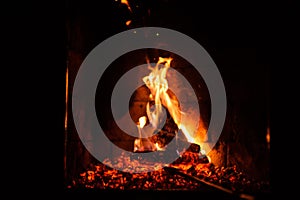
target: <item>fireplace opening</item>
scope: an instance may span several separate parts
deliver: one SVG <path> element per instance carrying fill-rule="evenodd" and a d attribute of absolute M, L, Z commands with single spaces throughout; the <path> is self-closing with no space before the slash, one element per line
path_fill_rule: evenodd
<path fill-rule="evenodd" d="M 109 36 L 101 32 L 102 28 L 97 25 L 96 14 L 88 16 L 75 13 L 76 3 L 69 2 L 70 13 L 67 18 L 68 41 L 66 75 L 66 106 L 64 152 L 64 186 L 67 191 L 110 191 L 114 192 L 131 191 L 145 193 L 152 191 L 178 192 L 183 191 L 225 195 L 229 198 L 254 199 L 258 197 L 271 194 L 270 173 L 270 134 L 268 95 L 268 74 L 267 67 L 257 61 L 255 48 L 216 46 L 213 32 L 191 29 L 191 20 L 184 26 L 178 29 L 192 36 L 205 47 L 218 67 L 225 85 L 227 102 L 226 116 L 222 133 L 207 132 L 212 116 L 211 110 L 212 104 L 209 90 L 201 74 L 184 58 L 172 52 L 156 48 L 149 48 L 134 50 L 120 56 L 105 69 L 97 84 L 94 100 L 94 105 L 97 121 L 103 130 L 104 136 L 111 143 L 103 148 L 109 156 L 100 153 L 101 161 L 87 149 L 96 148 L 94 135 L 89 132 L 89 113 L 85 113 L 85 105 L 76 113 L 72 112 L 73 88 L 76 76 L 89 51 L 101 41 Z M 107 6 L 113 14 L 118 12 L 120 19 L 110 16 L 109 21 L 120 20 L 116 25 L 106 22 L 110 33 L 115 33 L 132 28 L 139 27 L 150 20 L 155 25 L 159 25 L 158 13 L 162 12 L 160 6 L 172 5 L 170 13 L 178 10 L 178 2 L 160 1 L 151 2 L 126 1 L 115 1 Z M 166 27 L 176 28 L 176 22 L 163 17 L 161 23 L 165 23 Z M 74 117 L 82 122 L 77 128 L 74 122 Z M 77 133 L 80 131 L 84 132 L 84 143 Z M 165 158 L 172 158 L 167 162 Z"/>

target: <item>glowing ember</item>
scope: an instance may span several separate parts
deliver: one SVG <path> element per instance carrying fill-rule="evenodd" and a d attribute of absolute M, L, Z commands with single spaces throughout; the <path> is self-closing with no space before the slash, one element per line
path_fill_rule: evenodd
<path fill-rule="evenodd" d="M 266 139 L 267 143 L 270 143 L 270 128 L 268 126 L 267 130 Z"/>
<path fill-rule="evenodd" d="M 68 185 L 68 188 L 86 188 L 109 189 L 115 189 L 115 191 L 126 190 L 167 190 L 165 191 L 174 190 L 178 190 L 203 191 L 203 184 L 193 180 L 169 171 L 164 168 L 159 167 L 159 169 L 151 172 L 143 172 L 144 168 L 151 166 L 154 170 L 159 166 L 154 164 L 150 165 L 142 164 L 137 161 L 131 161 L 129 157 L 121 156 L 118 162 L 113 165 L 127 164 L 131 162 L 127 167 L 124 173 L 101 164 L 93 165 L 87 170 L 82 172 L 73 180 L 71 185 Z M 227 167 L 228 168 L 216 166 L 211 163 L 203 163 L 195 161 L 196 162 L 188 162 L 169 165 L 174 169 L 179 170 L 187 174 L 218 186 L 222 186 L 224 188 L 230 189 L 238 194 L 239 193 L 244 192 L 250 194 L 255 194 L 259 192 L 270 192 L 270 183 L 253 179 L 253 178 L 247 176 L 235 166 Z M 139 169 L 141 173 L 130 173 L 135 169 Z M 104 164 L 114 164 L 105 159 Z"/>
<path fill-rule="evenodd" d="M 131 20 L 127 20 L 129 21 L 126 21 L 126 25 L 129 26 L 130 25 L 132 21 Z"/>
<path fill-rule="evenodd" d="M 134 150 L 132 151 L 137 152 L 147 152 L 154 151 L 158 150 L 157 147 L 153 142 L 146 138 L 138 138 L 134 140 Z"/>
<path fill-rule="evenodd" d="M 270 148 L 270 127 L 268 127 L 267 130 L 266 139 L 268 147 L 269 150 Z"/>

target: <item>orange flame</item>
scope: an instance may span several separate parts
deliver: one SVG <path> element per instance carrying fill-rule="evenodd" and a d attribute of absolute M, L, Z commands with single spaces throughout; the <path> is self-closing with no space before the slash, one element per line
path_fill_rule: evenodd
<path fill-rule="evenodd" d="M 270 127 L 267 127 L 266 142 L 267 140 L 268 149 L 270 149 Z"/>
<path fill-rule="evenodd" d="M 270 143 L 270 128 L 268 126 L 267 130 L 266 139 L 267 143 Z"/>
<path fill-rule="evenodd" d="M 126 25 L 129 26 L 130 25 L 132 21 L 131 20 L 127 20 L 129 21 L 126 21 Z"/>
<path fill-rule="evenodd" d="M 126 5 L 129 11 L 132 12 L 132 10 L 127 0 L 121 0 L 121 3 Z"/>
<path fill-rule="evenodd" d="M 66 70 L 66 89 L 65 87 L 66 91 L 66 93 L 65 100 L 66 98 L 65 103 L 66 106 L 65 111 L 65 119 L 64 126 L 66 130 L 67 128 L 67 124 L 68 118 L 67 120 L 68 116 L 67 117 L 68 109 L 67 110 L 68 103 L 68 67 Z"/>
<path fill-rule="evenodd" d="M 150 110 L 150 105 L 148 101 L 146 109 L 150 124 L 154 127 L 157 128 L 161 120 L 163 112 L 162 109 L 163 104 L 168 110 L 175 123 L 177 124 L 178 128 L 182 130 L 183 133 L 188 141 L 194 143 L 195 141 L 193 135 L 186 125 L 181 124 L 181 115 L 184 114 L 180 109 L 179 103 L 177 99 L 171 98 L 168 92 L 168 81 L 166 77 L 167 71 L 170 67 L 171 62 L 173 58 L 164 58 L 160 57 L 155 67 L 147 66 L 152 71 L 149 75 L 144 77 L 143 80 L 147 87 L 150 89 L 151 93 L 149 97 L 152 100 L 154 96 L 155 106 L 153 111 Z M 165 64 L 162 68 L 161 64 Z"/>
<path fill-rule="evenodd" d="M 166 74 L 172 60 L 172 58 L 165 58 L 159 57 L 159 60 L 154 68 L 149 65 L 148 67 L 151 71 L 151 73 L 147 76 L 143 78 L 143 80 L 148 88 L 150 89 L 151 93 L 152 94 L 148 97 L 152 100 L 154 96 L 155 105 L 153 111 L 150 111 L 150 106 L 149 101 L 146 108 L 146 109 L 149 120 L 152 126 L 156 128 L 158 127 L 159 123 L 163 113 L 161 99 L 163 100 L 169 97 L 167 93 L 168 87 L 168 83 L 166 78 Z M 165 63 L 165 67 L 160 68 L 159 65 L 163 63 Z"/>

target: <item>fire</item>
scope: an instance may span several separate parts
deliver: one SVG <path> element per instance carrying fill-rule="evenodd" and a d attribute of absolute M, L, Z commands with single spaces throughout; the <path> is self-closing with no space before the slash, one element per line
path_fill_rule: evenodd
<path fill-rule="evenodd" d="M 140 128 L 143 128 L 145 125 L 147 121 L 147 120 L 146 116 L 143 116 L 139 118 L 139 124 Z"/>
<path fill-rule="evenodd" d="M 67 107 L 69 106 L 67 106 L 68 104 L 68 67 L 66 70 L 66 83 L 65 87 L 66 91 L 65 96 L 66 94 L 65 99 L 65 106 L 66 104 L 65 113 L 65 119 L 64 126 L 66 130 L 67 128 L 68 115 L 67 117 L 68 110 Z"/>
<path fill-rule="evenodd" d="M 155 146 L 156 150 L 160 151 L 164 151 L 165 149 L 160 147 L 158 143 L 155 143 Z"/>
<path fill-rule="evenodd" d="M 177 101 L 172 100 L 167 92 L 168 90 L 168 82 L 166 78 L 167 71 L 170 66 L 170 64 L 172 60 L 172 58 L 165 58 L 159 57 L 159 59 L 155 67 L 148 66 L 151 71 L 151 72 L 148 76 L 144 77 L 143 80 L 148 88 L 150 89 L 151 93 L 149 97 L 151 99 L 155 98 L 154 99 L 155 102 L 154 111 L 150 111 L 150 105 L 148 102 L 147 107 L 147 114 L 150 122 L 154 127 L 158 127 L 160 120 L 162 117 L 163 112 L 162 111 L 162 103 L 167 108 L 176 124 L 178 125 L 180 120 L 181 115 Z M 160 67 L 161 64 L 164 64 L 164 67 Z"/>
<path fill-rule="evenodd" d="M 146 124 L 147 120 L 147 117 L 145 116 L 143 116 L 139 118 L 139 122 L 137 123 L 137 127 L 139 135 L 139 138 L 135 139 L 134 144 L 134 152 L 141 151 L 154 151 L 159 149 L 148 139 L 146 138 L 143 139 L 142 137 L 143 135 L 143 128 Z"/>
<path fill-rule="evenodd" d="M 267 130 L 266 139 L 268 147 L 269 150 L 270 148 L 270 127 L 268 127 Z"/>
<path fill-rule="evenodd" d="M 166 77 L 168 69 L 169 69 L 171 64 L 172 58 L 165 58 L 159 57 L 157 64 L 153 67 L 149 65 L 148 67 L 151 71 L 148 76 L 143 77 L 143 81 L 150 90 L 151 94 L 150 93 L 149 99 L 154 99 L 155 104 L 152 110 L 149 102 L 147 103 L 146 110 L 149 121 L 151 125 L 156 129 L 161 122 L 163 117 L 163 106 L 167 108 L 172 118 L 178 127 L 180 129 L 181 129 L 186 138 L 188 142 L 195 143 L 200 143 L 196 141 L 192 131 L 196 130 L 189 130 L 195 127 L 187 127 L 190 125 L 186 123 L 185 124 L 181 123 L 181 118 L 184 113 L 180 110 L 180 106 L 178 101 L 172 96 L 170 96 L 168 89 L 168 81 Z"/>
<path fill-rule="evenodd" d="M 207 158 L 209 163 L 211 163 L 211 157 L 208 155 L 207 155 L 205 150 L 203 149 L 200 151 L 201 155 L 205 155 Z"/>
<path fill-rule="evenodd" d="M 132 10 L 127 0 L 121 0 L 121 3 L 126 5 L 129 11 L 132 12 Z"/>
<path fill-rule="evenodd" d="M 266 139 L 267 143 L 270 143 L 270 128 L 268 126 L 267 130 Z"/>
<path fill-rule="evenodd" d="M 131 20 L 127 20 L 129 21 L 126 21 L 126 25 L 129 26 L 130 25 L 132 21 Z"/>
<path fill-rule="evenodd" d="M 188 131 L 186 127 L 182 124 L 180 124 L 179 123 L 178 128 L 181 129 L 188 141 L 192 143 L 195 143 L 195 140 L 194 139 Z"/>

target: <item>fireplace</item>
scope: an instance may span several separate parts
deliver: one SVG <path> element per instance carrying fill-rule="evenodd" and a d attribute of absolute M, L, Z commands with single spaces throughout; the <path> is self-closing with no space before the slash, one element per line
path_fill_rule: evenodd
<path fill-rule="evenodd" d="M 201 30 L 193 29 L 197 13 L 169 19 L 168 15 L 183 9 L 195 10 L 192 5 L 181 7 L 182 3 L 177 1 L 113 1 L 106 3 L 95 3 L 81 5 L 77 2 L 67 2 L 67 15 L 66 26 L 68 41 L 67 47 L 65 132 L 64 143 L 64 178 L 66 191 L 127 192 L 135 192 L 140 195 L 149 195 L 149 191 L 159 191 L 176 197 L 177 192 L 182 192 L 215 195 L 230 199 L 234 197 L 249 199 L 271 195 L 270 174 L 270 135 L 268 89 L 268 69 L 266 64 L 260 60 L 259 50 L 254 47 L 229 45 L 221 39 L 205 24 Z M 189 60 L 176 53 L 156 47 L 133 50 L 116 58 L 103 72 L 96 87 L 94 99 L 95 116 L 103 131 L 103 135 L 111 144 L 101 147 L 109 156 L 96 157 L 89 149 L 97 148 L 94 144 L 95 139 L 89 128 L 89 114 L 85 109 L 85 105 L 80 105 L 74 110 L 75 98 L 81 98 L 73 94 L 75 82 L 81 67 L 91 50 L 104 40 L 115 34 L 128 30 L 134 30 L 148 26 L 162 26 L 183 32 L 197 40 L 207 51 L 218 68 L 223 79 L 226 93 L 226 114 L 221 132 L 208 132 L 213 117 L 212 110 L 213 102 L 210 89 L 203 75 L 198 72 Z M 99 13 L 98 8 L 110 10 L 107 15 Z M 128 87 L 135 89 L 127 91 Z M 197 107 L 192 103 L 197 101 Z M 116 94 L 116 91 L 124 94 Z"/>

